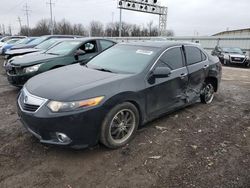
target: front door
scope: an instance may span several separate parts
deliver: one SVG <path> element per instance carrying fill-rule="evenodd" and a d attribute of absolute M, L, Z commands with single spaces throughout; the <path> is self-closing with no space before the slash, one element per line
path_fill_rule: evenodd
<path fill-rule="evenodd" d="M 187 88 L 188 80 L 188 72 L 186 67 L 184 63 L 184 58 L 181 46 L 168 49 L 162 56 L 161 56 L 159 60 L 156 64 L 152 69 L 152 71 L 157 67 L 167 67 L 171 69 L 171 73 L 168 77 L 162 78 L 155 78 L 148 80 L 146 84 L 148 88 L 146 93 L 147 107 L 147 114 L 152 118 L 156 117 L 169 111 L 171 111 L 182 106 L 186 103 L 186 98 L 185 93 Z"/>
<path fill-rule="evenodd" d="M 83 63 L 83 64 L 88 62 L 88 60 L 89 60 L 93 57 L 98 54 L 99 50 L 98 49 L 97 41 L 95 40 L 91 41 L 89 41 L 83 44 L 78 50 L 81 50 L 85 52 L 85 54 L 81 55 L 78 56 L 78 62 Z"/>

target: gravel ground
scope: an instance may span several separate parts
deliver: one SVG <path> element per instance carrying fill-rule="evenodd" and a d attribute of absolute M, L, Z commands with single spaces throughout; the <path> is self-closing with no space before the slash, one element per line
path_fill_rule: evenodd
<path fill-rule="evenodd" d="M 110 150 L 101 145 L 91 149 L 81 150 L 64 149 L 53 146 L 46 146 L 41 144 L 23 128 L 18 119 L 15 102 L 18 90 L 8 85 L 2 66 L 0 66 L 0 181 L 0 188 L 11 187 L 56 187 L 60 188 L 93 187 L 107 188 L 116 187 L 200 187 L 243 187 L 250 187 L 250 69 L 223 67 L 223 79 L 220 89 L 211 105 L 204 105 L 199 103 L 161 118 L 148 124 L 138 131 L 136 138 L 126 147 L 116 150 Z"/>

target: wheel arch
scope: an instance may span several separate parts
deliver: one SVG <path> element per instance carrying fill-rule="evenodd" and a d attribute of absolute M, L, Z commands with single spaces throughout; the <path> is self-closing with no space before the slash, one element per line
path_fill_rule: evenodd
<path fill-rule="evenodd" d="M 145 121 L 145 107 L 142 105 L 146 103 L 143 102 L 143 97 L 139 96 L 138 95 L 137 93 L 133 92 L 123 92 L 125 93 L 121 93 L 114 96 L 107 101 L 105 103 L 106 109 L 110 110 L 115 106 L 118 104 L 126 102 L 128 102 L 132 104 L 137 108 L 139 115 L 139 126 L 143 124 Z"/>
<path fill-rule="evenodd" d="M 215 77 L 210 76 L 206 78 L 205 81 L 207 84 L 208 82 L 212 84 L 215 90 L 216 93 L 218 90 L 218 79 Z"/>

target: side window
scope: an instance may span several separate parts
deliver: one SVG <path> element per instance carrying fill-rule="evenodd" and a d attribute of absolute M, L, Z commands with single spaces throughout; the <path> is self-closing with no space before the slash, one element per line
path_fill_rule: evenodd
<path fill-rule="evenodd" d="M 85 51 L 87 53 L 96 53 L 97 51 L 97 46 L 96 41 L 90 41 L 86 43 L 81 46 L 80 49 L 81 50 Z"/>
<path fill-rule="evenodd" d="M 206 60 L 206 56 L 201 50 L 202 61 L 205 61 Z"/>
<path fill-rule="evenodd" d="M 104 50 L 114 45 L 114 43 L 110 41 L 104 40 L 100 40 L 100 44 L 103 51 Z"/>
<path fill-rule="evenodd" d="M 202 60 L 201 50 L 199 48 L 191 46 L 186 46 L 185 48 L 187 60 L 187 64 L 190 65 L 203 61 Z"/>
<path fill-rule="evenodd" d="M 180 47 L 176 47 L 176 48 L 171 49 L 165 52 L 161 57 L 158 63 L 158 66 L 168 66 L 169 68 L 173 70 L 183 67 L 183 59 L 182 52 Z"/>

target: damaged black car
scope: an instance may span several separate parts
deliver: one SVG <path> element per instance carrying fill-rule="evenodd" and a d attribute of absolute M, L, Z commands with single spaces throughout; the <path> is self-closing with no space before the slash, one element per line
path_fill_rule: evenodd
<path fill-rule="evenodd" d="M 18 114 L 25 127 L 43 143 L 61 145 L 76 148 L 83 148 L 95 145 L 99 142 L 110 148 L 118 148 L 127 144 L 135 135 L 138 127 L 158 117 L 189 105 L 199 101 L 203 103 L 208 104 L 212 102 L 215 94 L 218 90 L 221 78 L 221 64 L 217 57 L 213 57 L 208 54 L 199 46 L 190 43 L 164 42 L 138 42 L 134 43 L 125 43 L 119 44 L 105 51 L 94 58 L 85 65 L 76 64 L 64 67 L 47 72 L 34 77 L 27 82 L 21 91 L 18 100 Z"/>

